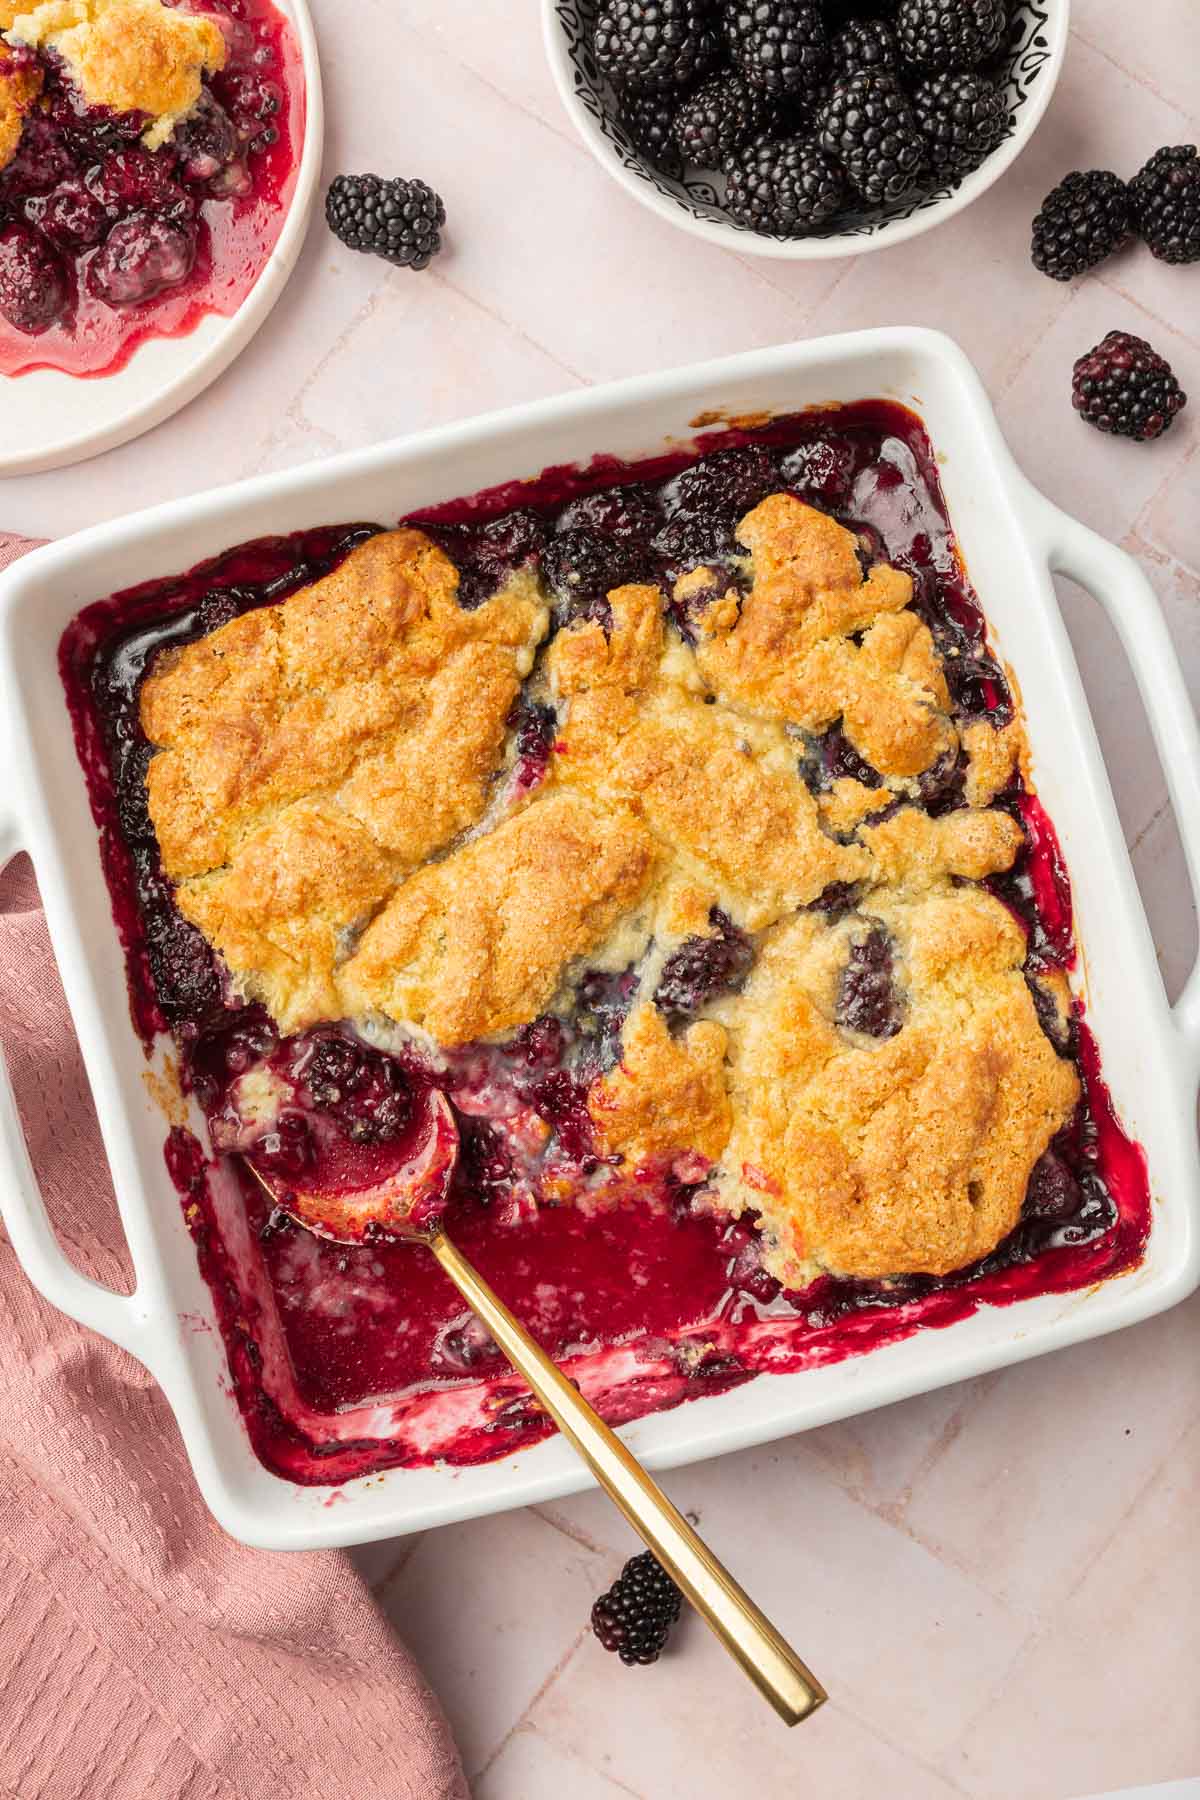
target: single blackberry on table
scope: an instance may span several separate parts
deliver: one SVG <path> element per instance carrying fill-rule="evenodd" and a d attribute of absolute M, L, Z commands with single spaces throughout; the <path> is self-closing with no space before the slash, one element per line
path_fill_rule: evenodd
<path fill-rule="evenodd" d="M 711 24 L 708 0 L 604 0 L 594 26 L 593 47 L 599 71 L 619 88 L 642 90 L 678 88 L 697 80 L 718 63 L 720 52 L 719 39 Z"/>
<path fill-rule="evenodd" d="M 682 171 L 682 161 L 673 131 L 676 108 L 674 96 L 655 90 L 625 93 L 618 106 L 617 116 L 634 146 L 660 171 L 671 176 L 678 176 Z"/>
<path fill-rule="evenodd" d="M 399 266 L 422 271 L 441 248 L 440 228 L 445 224 L 445 207 L 439 195 L 420 179 L 385 179 L 373 174 L 338 177 L 332 182 L 326 197 L 326 218 L 332 232 L 350 249 L 379 256 Z"/>
<path fill-rule="evenodd" d="M 754 88 L 737 71 L 725 70 L 711 77 L 679 106 L 674 121 L 675 142 L 685 162 L 705 167 L 721 167 L 734 152 L 766 126 L 771 110 L 770 98 Z"/>
<path fill-rule="evenodd" d="M 819 119 L 821 148 L 842 164 L 850 185 L 871 205 L 897 201 L 913 189 L 925 165 L 927 151 L 910 102 L 894 73 L 863 73 L 836 82 L 822 110 Z"/>
<path fill-rule="evenodd" d="M 1171 264 L 1186 264 L 1200 260 L 1200 154 L 1195 144 L 1158 149 L 1128 185 L 1134 225 L 1154 256 Z"/>
<path fill-rule="evenodd" d="M 1108 170 L 1072 171 L 1047 195 L 1033 222 L 1031 255 L 1035 267 L 1054 280 L 1070 281 L 1117 250 L 1129 235 L 1129 197 L 1125 182 Z"/>
<path fill-rule="evenodd" d="M 790 0 L 734 0 L 724 11 L 725 31 L 733 61 L 745 78 L 754 86 L 776 96 L 795 96 L 817 91 L 830 66 L 827 31 L 819 7 Z"/>
<path fill-rule="evenodd" d="M 850 20 L 833 39 L 831 47 L 831 63 L 836 76 L 849 75 L 861 72 L 895 68 L 898 55 L 894 33 L 886 21 L 876 18 Z"/>
<path fill-rule="evenodd" d="M 591 1628 L 605 1649 L 617 1653 L 626 1666 L 653 1664 L 657 1660 L 680 1613 L 683 1599 L 679 1588 L 648 1550 L 628 1560 L 614 1585 L 594 1602 L 591 1613 Z"/>
<path fill-rule="evenodd" d="M 760 138 L 741 150 L 726 165 L 726 205 L 733 216 L 754 229 L 800 237 L 817 229 L 840 209 L 844 198 L 844 185 L 838 165 L 817 144 L 796 136 L 779 140 Z"/>
<path fill-rule="evenodd" d="M 1002 139 L 1009 118 L 1005 94 L 987 78 L 968 71 L 929 75 L 912 90 L 911 99 L 917 126 L 925 140 L 929 161 L 939 176 L 961 176 L 977 167 Z"/>
<path fill-rule="evenodd" d="M 1083 418 L 1101 431 L 1145 442 L 1161 436 L 1186 404 L 1186 396 L 1168 363 L 1145 340 L 1121 331 L 1110 331 L 1102 341 L 1074 364 L 1072 390 L 1073 405 Z"/>
<path fill-rule="evenodd" d="M 902 60 L 917 67 L 945 72 L 977 67 L 998 55 L 1009 32 L 1006 0 L 900 0 L 894 27 Z"/>

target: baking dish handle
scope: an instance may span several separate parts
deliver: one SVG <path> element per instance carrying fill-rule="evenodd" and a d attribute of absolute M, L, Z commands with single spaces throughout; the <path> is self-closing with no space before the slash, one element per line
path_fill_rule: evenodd
<path fill-rule="evenodd" d="M 84 1325 L 118 1344 L 148 1366 L 149 1359 L 143 1307 L 136 1295 L 125 1297 L 85 1276 L 68 1261 L 51 1225 L 30 1158 L 4 1052 L 0 1045 L 0 1214 L 13 1248 L 29 1280 L 50 1303 Z"/>
<path fill-rule="evenodd" d="M 1079 583 L 1104 607 L 1116 630 L 1137 682 L 1165 776 L 1188 868 L 1194 900 L 1200 913 L 1200 728 L 1156 593 L 1134 558 L 1058 510 L 1038 494 L 1047 560 L 1051 569 Z M 1194 1063 L 1200 1062 L 1200 958 L 1173 1009 L 1176 1023 Z"/>

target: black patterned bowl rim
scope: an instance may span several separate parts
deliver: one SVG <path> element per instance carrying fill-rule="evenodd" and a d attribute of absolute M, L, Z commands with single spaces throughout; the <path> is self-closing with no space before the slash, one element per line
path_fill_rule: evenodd
<path fill-rule="evenodd" d="M 741 253 L 791 260 L 820 260 L 857 255 L 911 239 L 964 210 L 998 180 L 1029 142 L 1049 103 L 1065 58 L 1071 0 L 1020 0 L 1014 11 L 1010 45 L 1007 53 L 1009 114 L 1005 137 L 979 168 L 957 180 L 811 237 L 791 237 L 757 232 L 733 219 L 721 207 L 719 189 L 710 178 L 690 169 L 677 181 L 650 167 L 616 120 L 611 91 L 594 65 L 589 46 L 589 26 L 596 10 L 596 0 L 543 0 L 543 27 L 546 50 L 564 107 L 590 150 L 607 172 L 642 204 L 682 229 Z"/>

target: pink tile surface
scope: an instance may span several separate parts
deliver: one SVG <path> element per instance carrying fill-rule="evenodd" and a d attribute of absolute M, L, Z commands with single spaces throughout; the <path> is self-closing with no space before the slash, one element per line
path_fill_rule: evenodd
<path fill-rule="evenodd" d="M 1200 1712 L 1195 1703 L 1200 1532 L 1200 1302 L 1135 1331 L 769 1448 L 673 1475 L 670 1486 L 828 1680 L 834 1702 L 804 1731 L 785 1735 L 694 1619 L 656 1671 L 626 1672 L 584 1633 L 589 1603 L 634 1547 L 623 1524 L 596 1494 L 363 1552 L 363 1565 L 446 1701 L 480 1800 L 836 1795 L 838 1800 L 1056 1800 L 1200 1771 Z M 1200 694 L 1200 270 L 1170 270 L 1131 250 L 1076 288 L 1043 281 L 1026 262 L 1029 221 L 1047 187 L 1071 166 L 1111 165 L 1127 175 L 1154 149 L 1200 132 L 1200 9 L 1190 0 L 1075 0 L 1072 45 L 1061 87 L 1033 144 L 1003 182 L 948 227 L 884 255 L 815 266 L 759 263 L 696 243 L 641 210 L 600 173 L 561 112 L 542 57 L 536 0 L 316 0 L 330 114 L 327 167 L 420 173 L 445 193 L 452 222 L 447 252 L 419 278 L 341 253 L 318 222 L 282 304 L 234 370 L 171 424 L 82 470 L 6 483 L 3 526 L 53 535 L 146 503 L 534 396 L 699 357 L 861 325 L 910 320 L 948 329 L 978 362 L 1020 461 L 1048 495 L 1139 555 L 1159 592 L 1194 691 Z M 1063 597 L 1171 992 L 1195 955 L 1195 923 L 1164 788 L 1127 667 L 1092 601 L 1064 584 Z M 1150 336 L 1174 361 L 1195 402 L 1163 444 L 1143 449 L 1102 440 L 1072 419 L 1068 399 L 1071 361 L 1114 325 Z"/>

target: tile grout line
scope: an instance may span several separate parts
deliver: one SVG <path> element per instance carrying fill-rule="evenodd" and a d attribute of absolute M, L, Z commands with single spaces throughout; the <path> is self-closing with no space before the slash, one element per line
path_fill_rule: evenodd
<path fill-rule="evenodd" d="M 1165 318 L 1120 284 L 1111 273 L 1097 271 L 1094 277 L 1099 284 L 1135 308 L 1145 316 L 1193 348 L 1200 348 L 1200 333 L 1194 336 L 1180 326 L 1178 322 Z"/>
<path fill-rule="evenodd" d="M 1182 118 L 1192 123 L 1197 117 L 1190 110 L 1162 93 L 1149 78 L 1146 72 L 1129 68 L 1112 55 L 1110 51 L 1090 37 L 1084 27 L 1079 22 L 1072 22 L 1070 34 L 1078 37 L 1079 41 L 1120 73 Z"/>
<path fill-rule="evenodd" d="M 472 1782 L 481 1778 L 494 1764 L 520 1728 L 529 1721 L 530 1714 L 564 1672 L 590 1632 L 590 1624 L 582 1627 L 558 1661 L 554 1664 L 540 1685 L 528 1701 L 520 1714 L 479 1768 L 471 1772 L 469 1777 Z"/>
<path fill-rule="evenodd" d="M 542 1521 L 588 1552 L 607 1559 L 619 1553 L 593 1541 L 576 1527 L 554 1514 L 550 1502 L 532 1505 L 528 1510 L 536 1515 Z"/>

